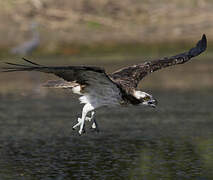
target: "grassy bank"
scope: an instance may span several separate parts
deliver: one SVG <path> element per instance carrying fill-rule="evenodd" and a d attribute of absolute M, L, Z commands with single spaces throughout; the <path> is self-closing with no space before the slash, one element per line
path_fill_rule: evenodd
<path fill-rule="evenodd" d="M 87 1 L 81 0 L 77 1 L 69 0 L 60 1 L 54 0 L 45 0 L 47 1 L 36 0 L 32 1 L 28 0 L 21 0 L 17 1 L 11 0 L 6 1 L 0 0 L 0 29 L 2 35 L 0 38 L 0 48 L 9 48 L 14 46 L 29 39 L 31 35 L 30 25 L 33 21 L 39 24 L 38 30 L 41 37 L 41 47 L 46 51 L 53 51 L 65 44 L 79 44 L 83 45 L 100 44 L 119 44 L 128 43 L 132 44 L 136 43 L 143 44 L 163 42 L 185 41 L 192 42 L 203 33 L 207 34 L 211 41 L 213 38 L 213 24 L 211 20 L 213 16 L 212 10 L 213 8 L 213 2 L 208 0 L 176 0 L 170 1 L 166 0 L 162 1 L 150 0 L 152 1 L 142 0 L 117 0 L 116 2 L 111 0 L 95 0 Z"/>

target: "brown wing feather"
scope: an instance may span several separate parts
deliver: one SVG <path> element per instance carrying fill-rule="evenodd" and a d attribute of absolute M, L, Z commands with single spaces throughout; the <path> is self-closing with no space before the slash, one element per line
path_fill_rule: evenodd
<path fill-rule="evenodd" d="M 197 42 L 196 47 L 195 47 L 191 49 L 187 52 L 170 57 L 166 57 L 162 59 L 156 60 L 151 61 L 136 65 L 131 66 L 129 67 L 123 68 L 117 71 L 110 75 L 114 80 L 116 82 L 122 86 L 128 88 L 136 88 L 139 82 L 148 74 L 161 69 L 167 67 L 178 64 L 182 64 L 186 62 L 192 58 L 193 57 L 197 56 L 206 50 L 207 45 L 207 41 L 204 33 L 201 40 Z"/>
<path fill-rule="evenodd" d="M 64 79 L 65 81 L 78 83 L 83 85 L 90 84 L 92 77 L 95 79 L 99 78 L 100 81 L 101 77 L 103 80 L 106 80 L 112 83 L 113 83 L 106 73 L 105 74 L 105 70 L 99 67 L 89 66 L 61 66 L 57 67 L 51 66 L 43 66 L 25 59 L 22 60 L 24 60 L 28 63 L 30 63 L 31 64 L 27 65 L 11 63 L 5 62 L 10 66 L 6 67 L 3 67 L 3 72 L 25 71 L 37 71 L 42 72 L 55 74 L 57 76 Z M 93 84 L 95 83 L 93 82 L 92 82 Z"/>

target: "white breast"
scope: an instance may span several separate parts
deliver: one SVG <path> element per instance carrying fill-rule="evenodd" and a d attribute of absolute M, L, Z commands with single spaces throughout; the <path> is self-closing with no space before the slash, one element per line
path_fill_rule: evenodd
<path fill-rule="evenodd" d="M 85 89 L 85 93 L 79 98 L 80 102 L 84 104 L 89 103 L 93 105 L 93 107 L 97 108 L 101 106 L 112 106 L 119 105 L 122 99 L 120 91 L 114 84 L 110 83 L 102 82 L 100 85 L 99 83 L 94 86 L 89 86 L 86 88 Z"/>
<path fill-rule="evenodd" d="M 72 88 L 72 92 L 76 94 L 82 95 L 81 90 L 81 86 L 79 85 L 77 86 L 76 86 Z"/>

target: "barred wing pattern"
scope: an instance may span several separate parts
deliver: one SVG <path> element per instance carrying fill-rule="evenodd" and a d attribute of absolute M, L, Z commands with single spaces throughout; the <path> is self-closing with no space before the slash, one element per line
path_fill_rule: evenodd
<path fill-rule="evenodd" d="M 128 89 L 131 91 L 131 88 L 136 88 L 139 82 L 147 75 L 153 72 L 161 69 L 167 67 L 179 64 L 182 64 L 186 62 L 192 58 L 199 55 L 200 54 L 205 51 L 207 46 L 207 42 L 205 34 L 204 33 L 201 40 L 197 43 L 195 47 L 191 49 L 187 52 L 176 55 L 171 57 L 167 57 L 160 59 L 147 62 L 141 64 L 135 65 L 129 67 L 123 68 L 117 71 L 110 75 L 114 80 L 115 82 Z"/>
<path fill-rule="evenodd" d="M 60 66 L 56 67 L 52 66 L 43 66 L 39 64 L 35 63 L 24 58 L 23 58 L 25 62 L 29 63 L 29 65 L 22 64 L 18 64 L 6 62 L 7 65 L 10 65 L 7 67 L 3 67 L 3 72 L 27 71 L 37 71 L 47 73 L 51 73 L 59 77 L 64 79 L 65 81 L 70 82 L 71 82 L 70 87 L 72 83 L 77 83 L 81 85 L 87 85 L 91 86 L 91 85 L 95 86 L 97 82 L 97 84 L 108 84 L 110 87 L 117 88 L 117 86 L 109 77 L 105 72 L 105 70 L 99 67 L 91 66 Z M 68 85 L 68 83 L 64 83 L 60 84 L 60 80 L 57 85 L 63 87 L 63 84 Z M 49 83 L 50 84 L 46 84 L 46 86 L 50 86 L 54 86 Z"/>

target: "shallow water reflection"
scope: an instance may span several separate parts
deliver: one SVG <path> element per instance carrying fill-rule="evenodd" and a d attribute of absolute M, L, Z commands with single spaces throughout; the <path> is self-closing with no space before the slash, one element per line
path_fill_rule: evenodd
<path fill-rule="evenodd" d="M 80 112 L 80 107 L 77 101 L 73 102 L 72 97 L 64 97 L 48 96 L 44 98 L 7 96 L 1 97 L 0 108 L 1 112 L 0 141 L 1 142 L 0 149 L 1 156 L 0 165 L 0 179 L 53 179 L 57 180 L 70 179 L 145 179 L 212 179 L 213 175 L 212 171 L 213 167 L 213 134 L 212 130 L 213 126 L 212 98 L 211 93 L 185 92 L 154 92 L 160 103 L 157 109 L 146 108 L 100 109 L 98 112 L 97 118 L 102 131 L 98 134 L 90 131 L 87 126 L 87 134 L 79 137 L 76 132 L 71 130 L 77 116 L 75 112 Z"/>

